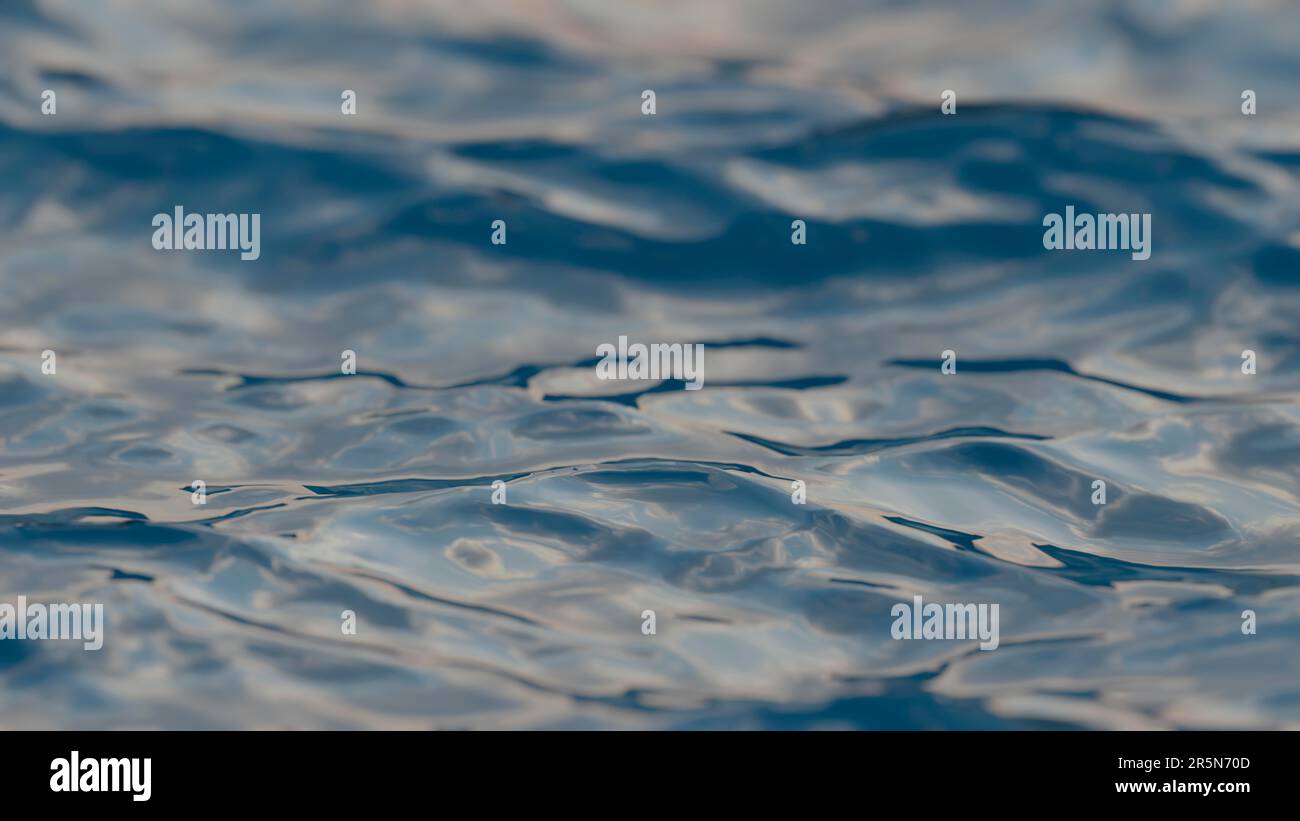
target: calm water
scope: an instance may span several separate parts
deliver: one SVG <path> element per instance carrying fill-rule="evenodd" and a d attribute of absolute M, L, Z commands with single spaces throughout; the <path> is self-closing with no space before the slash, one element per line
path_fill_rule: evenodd
<path fill-rule="evenodd" d="M 1207 3 L 968 3 L 488 3 L 319 3 L 293 18 L 260 2 L 201 5 L 6 1 L 0 20 L 0 600 L 104 602 L 109 626 L 100 652 L 64 642 L 0 641 L 0 726 L 79 728 L 930 728 L 1300 726 L 1300 148 L 1300 8 L 1280 1 L 1220 13 Z M 706 342 L 704 390 L 595 379 L 595 347 L 617 340 Z M 262 257 L 153 251 L 150 218 L 179 204 L 192 211 L 261 213 Z M 917 594 L 932 602 L 1000 602 L 1001 647 L 985 653 L 968 641 L 891 641 L 889 607 Z M 1041 218 L 1071 203 L 1080 210 L 1152 213 L 1153 255 L 1044 251 Z M 958 91 L 958 115 L 938 115 L 942 89 Z M 808 245 L 790 245 L 790 219 L 807 220 Z M 357 351 L 359 374 L 339 377 L 342 350 Z M 343 88 L 358 91 L 358 116 L 340 115 Z M 42 89 L 57 90 L 57 116 L 39 115 Z M 508 221 L 508 245 L 488 243 L 492 220 Z M 943 349 L 958 351 L 958 375 L 938 373 Z M 1258 92 L 1259 115 L 1239 113 L 1243 88 Z M 490 504 L 493 480 L 508 480 L 508 505 Z M 656 117 L 639 113 L 644 88 L 658 92 Z M 191 505 L 191 480 L 208 482 L 208 504 Z M 1240 373 L 1245 348 L 1258 351 L 1259 374 Z M 657 611 L 657 636 L 641 635 L 642 610 Z M 1090 503 L 1092 480 L 1108 482 L 1107 505 Z M 1257 611 L 1258 635 L 1242 635 L 1242 610 Z M 339 629 L 343 609 L 357 612 L 357 636 Z M 57 375 L 40 373 L 45 348 L 57 351 Z M 794 479 L 807 482 L 808 504 L 790 503 Z"/>

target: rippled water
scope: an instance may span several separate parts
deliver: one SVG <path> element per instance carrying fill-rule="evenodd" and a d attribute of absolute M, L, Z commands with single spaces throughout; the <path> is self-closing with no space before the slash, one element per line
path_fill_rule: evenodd
<path fill-rule="evenodd" d="M 318 3 L 292 17 L 277 4 L 5 2 L 0 14 L 0 599 L 105 602 L 109 626 L 101 652 L 61 642 L 0 641 L 0 727 L 930 728 L 1300 726 L 1300 418 L 1300 110 L 1288 96 L 1300 65 L 1300 10 L 1281 1 L 1219 11 L 1207 3 L 860 3 Z M 261 213 L 262 257 L 153 251 L 150 218 L 179 204 L 192 211 Z M 595 348 L 617 340 L 706 342 L 705 388 L 596 380 Z M 1094 212 L 1151 212 L 1153 255 L 1044 251 L 1041 218 L 1070 204 Z M 934 602 L 1000 602 L 1002 646 L 890 639 L 891 605 L 917 595 Z M 958 91 L 958 115 L 938 115 L 942 89 Z M 43 88 L 58 90 L 58 115 L 38 114 Z M 358 91 L 358 116 L 339 114 L 342 88 Z M 1259 93 L 1259 115 L 1239 113 L 1241 89 Z M 790 245 L 792 218 L 807 220 L 808 245 Z M 492 220 L 508 221 L 508 245 L 488 243 Z M 357 351 L 359 374 L 339 375 L 342 350 Z M 657 90 L 658 114 L 639 114 L 643 88 Z M 939 374 L 942 350 L 958 351 L 958 374 Z M 191 480 L 208 482 L 207 505 L 191 505 Z M 490 503 L 493 480 L 508 481 L 508 505 Z M 57 351 L 57 375 L 41 374 L 41 350 Z M 1242 610 L 1257 611 L 1258 635 L 1242 635 Z M 1258 351 L 1259 373 L 1240 373 L 1245 348 Z M 641 635 L 643 609 L 657 611 L 657 635 Z M 1108 482 L 1108 504 L 1090 503 L 1093 480 Z M 343 609 L 357 612 L 357 636 L 341 633 Z M 794 479 L 807 482 L 808 504 L 790 503 Z"/>

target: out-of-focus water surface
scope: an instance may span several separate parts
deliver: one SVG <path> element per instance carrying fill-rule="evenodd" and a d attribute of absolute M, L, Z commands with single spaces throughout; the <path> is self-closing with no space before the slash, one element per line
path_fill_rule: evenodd
<path fill-rule="evenodd" d="M 212 3 L 7 0 L 0 20 L 0 600 L 104 602 L 109 626 L 102 651 L 66 642 L 0 641 L 0 725 L 8 727 L 949 728 L 1300 727 L 1300 116 L 1300 8 L 1291 2 L 905 3 L 644 2 Z M 703 391 L 595 379 L 595 348 L 617 340 L 706 343 Z M 262 257 L 153 251 L 150 219 L 173 209 L 262 214 Z M 1089 211 L 1152 213 L 1153 255 L 1043 251 L 1041 218 L 1070 205 Z M 890 605 L 920 595 L 930 602 L 999 602 L 1001 647 L 983 653 L 971 642 L 890 640 Z M 360 374 L 338 378 L 342 350 L 357 351 Z M 340 115 L 341 89 L 358 92 L 358 116 Z M 42 89 L 57 90 L 58 115 L 40 116 Z M 508 221 L 508 245 L 489 244 L 492 220 Z M 958 375 L 939 374 L 942 350 L 958 351 Z M 793 218 L 807 220 L 808 245 L 790 245 Z M 491 505 L 490 483 L 508 480 L 508 505 Z M 190 504 L 191 480 L 208 482 L 207 506 Z M 958 115 L 937 113 L 946 88 L 958 92 Z M 1108 482 L 1108 505 L 1090 503 L 1092 480 Z M 641 635 L 642 610 L 657 611 L 657 636 Z M 357 612 L 358 635 L 341 635 L 342 610 Z M 657 90 L 657 115 L 639 113 L 645 88 Z M 1239 112 L 1245 88 L 1258 93 L 1258 115 Z M 40 373 L 45 348 L 58 352 L 57 376 Z M 1239 371 L 1246 348 L 1258 351 L 1258 375 Z M 1258 613 L 1258 635 L 1242 635 L 1242 610 Z M 808 504 L 791 504 L 793 479 L 807 482 Z"/>

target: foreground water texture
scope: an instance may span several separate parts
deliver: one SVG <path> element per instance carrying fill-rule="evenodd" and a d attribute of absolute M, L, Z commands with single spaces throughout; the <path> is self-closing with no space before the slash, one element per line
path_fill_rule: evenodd
<path fill-rule="evenodd" d="M 294 18 L 265 4 L 9 2 L 0 18 L 0 600 L 104 602 L 108 623 L 102 651 L 71 642 L 0 641 L 0 726 L 15 728 L 1132 728 L 1300 726 L 1300 331 L 1300 109 L 1300 7 L 1279 1 L 1221 11 L 1197 2 L 1068 4 L 718 3 L 318 3 Z M 595 348 L 622 335 L 639 342 L 705 342 L 704 387 L 596 380 Z M 151 217 L 179 205 L 193 212 L 260 212 L 263 254 L 153 251 Z M 1152 213 L 1152 253 L 1044 251 L 1042 217 L 1064 210 Z M 891 640 L 891 605 L 913 599 L 1000 604 L 1000 643 Z M 358 116 L 339 113 L 343 88 L 357 90 Z M 357 351 L 359 374 L 339 375 L 342 350 Z M 57 90 L 57 115 L 40 116 L 42 89 Z M 789 243 L 793 218 L 807 220 L 808 245 Z M 508 222 L 508 245 L 488 243 L 494 219 Z M 958 352 L 958 374 L 939 373 L 942 350 Z M 938 114 L 946 88 L 958 92 L 958 114 Z M 1258 93 L 1259 115 L 1240 113 L 1245 88 Z M 207 505 L 190 503 L 193 479 L 208 482 Z M 639 112 L 645 88 L 658 92 L 656 116 Z M 1242 350 L 1258 352 L 1258 374 L 1241 373 Z M 342 635 L 341 611 L 356 611 L 358 635 Z M 57 375 L 41 374 L 43 349 L 57 351 Z M 1108 482 L 1108 504 L 1091 504 L 1093 480 Z M 490 503 L 495 479 L 507 481 L 508 505 Z M 791 504 L 791 481 L 807 483 L 807 505 Z M 657 635 L 641 634 L 645 609 L 657 611 Z M 1258 613 L 1258 634 L 1242 634 L 1245 609 Z"/>

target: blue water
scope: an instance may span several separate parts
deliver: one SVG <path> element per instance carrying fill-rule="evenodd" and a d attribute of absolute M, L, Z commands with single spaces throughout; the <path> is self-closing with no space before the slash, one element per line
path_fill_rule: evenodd
<path fill-rule="evenodd" d="M 351 3 L 106 4 L 7 0 L 0 20 L 0 600 L 104 602 L 108 622 L 102 651 L 67 642 L 0 641 L 0 726 L 12 728 L 1129 728 L 1300 727 L 1300 105 L 1300 7 L 1283 2 L 1220 10 L 1199 2 L 1020 3 Z M 596 380 L 595 348 L 622 335 L 639 342 L 705 342 L 705 387 Z M 151 217 L 174 208 L 262 214 L 262 256 L 153 250 Z M 1152 254 L 1044 251 L 1042 216 L 1064 210 L 1152 213 Z M 1000 646 L 890 639 L 892 604 L 925 601 L 1000 603 Z M 339 113 L 343 88 L 358 91 L 358 115 Z M 958 114 L 938 114 L 944 88 L 958 91 Z M 58 91 L 57 115 L 39 114 L 42 89 Z M 791 219 L 807 221 L 808 245 L 790 244 Z M 1258 92 L 1259 114 L 1241 115 L 1243 88 Z M 492 220 L 508 222 L 508 244 L 489 243 Z M 340 375 L 342 350 L 357 351 L 358 374 Z M 639 113 L 644 88 L 657 90 L 657 115 Z M 943 350 L 958 352 L 958 374 L 939 373 Z M 1258 374 L 1241 374 L 1242 350 L 1258 352 Z M 191 504 L 192 480 L 208 483 L 207 505 Z M 42 350 L 57 351 L 57 374 L 41 373 Z M 807 505 L 791 504 L 791 481 L 806 482 Z M 1107 505 L 1091 504 L 1093 480 L 1107 482 Z M 490 503 L 495 479 L 507 481 L 507 505 Z M 644 609 L 657 612 L 657 634 L 641 634 Z M 340 630 L 343 609 L 357 613 L 357 635 Z M 1241 632 L 1245 609 L 1258 616 L 1256 635 Z"/>

